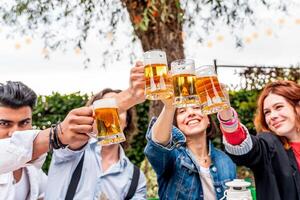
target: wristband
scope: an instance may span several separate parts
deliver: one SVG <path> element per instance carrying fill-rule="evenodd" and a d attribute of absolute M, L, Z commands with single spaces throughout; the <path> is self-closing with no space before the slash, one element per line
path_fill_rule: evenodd
<path fill-rule="evenodd" d="M 233 115 L 231 119 L 227 120 L 220 119 L 222 118 L 220 116 L 218 112 L 217 117 L 219 121 L 222 125 L 227 126 L 227 127 L 236 125 L 238 122 L 238 115 L 236 111 L 232 108 L 231 109 Z"/>

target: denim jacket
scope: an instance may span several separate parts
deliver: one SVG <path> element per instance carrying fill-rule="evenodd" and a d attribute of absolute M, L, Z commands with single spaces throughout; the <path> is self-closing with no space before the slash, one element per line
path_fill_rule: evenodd
<path fill-rule="evenodd" d="M 178 128 L 174 127 L 172 129 L 172 138 L 170 142 L 167 146 L 163 146 L 155 142 L 151 139 L 152 130 L 151 129 L 156 119 L 153 119 L 150 123 L 146 137 L 148 141 L 144 151 L 148 159 L 157 175 L 159 190 L 159 195 L 160 199 L 168 199 L 173 200 L 177 199 L 192 200 L 203 200 L 203 192 L 199 172 L 200 171 L 199 166 L 193 157 L 192 153 L 185 147 L 186 140 L 185 136 Z M 209 140 L 209 150 L 212 162 L 210 166 L 210 173 L 212 177 L 217 199 L 223 198 L 224 190 L 226 189 L 225 182 L 233 180 L 236 176 L 236 166 L 228 156 L 223 152 L 214 148 L 214 147 Z"/>

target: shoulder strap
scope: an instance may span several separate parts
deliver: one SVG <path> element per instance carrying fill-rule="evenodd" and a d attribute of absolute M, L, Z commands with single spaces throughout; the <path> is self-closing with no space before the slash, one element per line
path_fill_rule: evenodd
<path fill-rule="evenodd" d="M 83 153 L 82 157 L 73 173 L 71 179 L 66 195 L 65 200 L 73 200 L 73 199 L 75 195 L 76 190 L 81 176 L 83 163 L 84 161 L 84 157 L 85 153 Z"/>
<path fill-rule="evenodd" d="M 136 191 L 138 185 L 140 173 L 140 169 L 135 165 L 133 165 L 134 171 L 133 169 L 133 174 L 131 182 L 127 195 L 124 200 L 128 200 L 132 198 L 134 195 Z"/>

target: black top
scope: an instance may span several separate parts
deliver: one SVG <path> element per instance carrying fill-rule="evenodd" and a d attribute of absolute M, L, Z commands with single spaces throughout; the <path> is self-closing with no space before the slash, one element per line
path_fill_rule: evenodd
<path fill-rule="evenodd" d="M 256 188 L 257 200 L 300 200 L 300 170 L 297 165 L 296 159 L 292 149 L 285 150 L 281 141 L 278 137 L 270 133 L 262 133 L 257 136 L 250 135 L 253 143 L 253 148 L 246 154 L 238 156 L 229 154 L 233 161 L 240 165 L 244 165 L 248 167 L 253 171 L 255 179 Z"/>

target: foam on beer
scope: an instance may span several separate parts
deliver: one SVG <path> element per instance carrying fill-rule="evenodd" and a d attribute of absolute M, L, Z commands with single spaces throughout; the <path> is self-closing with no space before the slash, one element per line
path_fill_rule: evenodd
<path fill-rule="evenodd" d="M 144 53 L 144 64 L 145 66 L 151 64 L 149 65 L 154 64 L 163 64 L 167 65 L 166 53 L 160 50 L 150 50 L 152 51 L 148 51 Z"/>
<path fill-rule="evenodd" d="M 98 100 L 93 103 L 93 107 L 94 109 L 101 108 L 118 108 L 117 105 L 116 99 L 114 98 L 106 98 Z"/>
<path fill-rule="evenodd" d="M 196 71 L 196 76 L 199 77 L 216 76 L 216 74 L 213 66 L 211 65 L 205 65 L 197 67 L 195 71 Z"/>
<path fill-rule="evenodd" d="M 171 63 L 171 71 L 173 77 L 173 75 L 182 74 L 195 74 L 195 65 L 193 60 L 189 59 L 183 59 L 181 60 L 176 60 Z"/>

